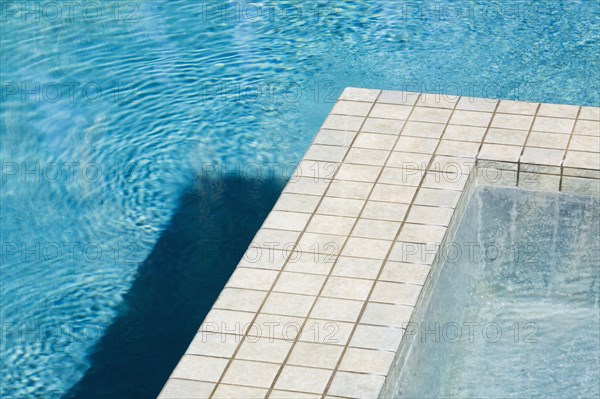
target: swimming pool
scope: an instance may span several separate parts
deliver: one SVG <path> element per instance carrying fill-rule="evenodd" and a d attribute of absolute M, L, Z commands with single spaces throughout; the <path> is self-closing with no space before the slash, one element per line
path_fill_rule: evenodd
<path fill-rule="evenodd" d="M 102 396 L 154 396 L 160 389 L 288 177 L 341 90 L 349 85 L 598 106 L 598 24 L 599 6 L 593 2 L 560 2 L 542 6 L 533 2 L 477 2 L 407 2 L 399 6 L 386 2 L 360 2 L 255 4 L 248 2 L 123 2 L 91 3 L 68 10 L 53 3 L 36 2 L 2 5 L 2 149 L 2 271 L 2 395 L 20 397 Z M 131 368 L 132 359 L 143 357 L 145 369 Z"/>
<path fill-rule="evenodd" d="M 454 397 L 458 398 L 535 397 L 598 397 L 600 393 L 597 382 L 600 375 L 600 366 L 597 355 L 600 348 L 598 257 L 600 250 L 596 237 L 600 226 L 600 200 L 596 197 L 534 192 L 504 188 L 478 187 L 471 199 L 454 237 L 445 244 L 446 250 L 439 270 L 406 330 L 403 353 L 398 360 L 400 371 L 396 389 L 398 397 Z"/>

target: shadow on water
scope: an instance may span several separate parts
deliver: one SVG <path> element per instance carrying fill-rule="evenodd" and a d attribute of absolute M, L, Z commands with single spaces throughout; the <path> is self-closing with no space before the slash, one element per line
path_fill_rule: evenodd
<path fill-rule="evenodd" d="M 178 209 L 147 258 L 140 266 L 134 283 L 124 299 L 124 303 L 119 314 L 90 356 L 91 366 L 83 378 L 66 394 L 65 398 L 141 399 L 156 397 L 241 257 L 281 192 L 284 183 L 279 181 L 251 181 L 233 177 L 221 180 L 198 180 L 196 186 L 183 195 Z"/>

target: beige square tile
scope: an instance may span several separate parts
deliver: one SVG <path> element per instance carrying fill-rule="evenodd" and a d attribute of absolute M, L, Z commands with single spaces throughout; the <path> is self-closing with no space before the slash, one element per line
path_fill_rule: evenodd
<path fill-rule="evenodd" d="M 362 218 L 400 222 L 404 219 L 408 206 L 407 204 L 403 204 L 386 202 L 368 201 L 361 216 Z M 403 187 L 401 186 L 390 186 L 393 187 Z"/>
<path fill-rule="evenodd" d="M 445 125 L 443 124 L 410 121 L 406 123 L 402 132 L 402 136 L 412 136 L 417 137 L 432 138 L 437 139 L 441 137 L 444 131 Z"/>
<path fill-rule="evenodd" d="M 263 307 L 261 312 L 279 315 L 303 317 L 307 316 L 316 298 L 312 296 L 301 295 L 281 293 L 271 293 L 268 297 Z"/>
<path fill-rule="evenodd" d="M 355 199 L 367 199 L 371 190 L 374 185 L 374 182 L 361 182 L 343 181 L 340 180 L 332 182 L 329 188 L 326 195 L 330 197 L 337 197 Z"/>
<path fill-rule="evenodd" d="M 301 160 L 298 164 L 292 175 L 291 174 L 290 179 L 296 179 L 300 177 L 306 177 L 316 179 L 327 179 L 327 181 L 331 181 L 339 168 L 340 162 L 321 161 L 309 160 Z"/>
<path fill-rule="evenodd" d="M 433 154 L 428 154 L 393 151 L 388 160 L 386 167 L 399 168 L 403 170 L 406 174 L 410 173 L 414 176 L 418 175 L 417 171 L 424 171 L 429 164 Z M 417 183 L 408 185 L 418 185 L 418 180 Z"/>
<path fill-rule="evenodd" d="M 418 192 L 414 202 L 414 204 L 419 205 L 424 205 L 442 207 L 455 207 L 460 197 L 460 192 L 449 190 L 442 190 L 425 188 L 421 188 Z"/>
<path fill-rule="evenodd" d="M 339 367 L 339 370 L 344 371 L 349 371 L 363 373 L 383 375 L 387 375 L 395 355 L 395 352 L 381 351 L 368 349 L 352 348 L 348 348 Z"/>
<path fill-rule="evenodd" d="M 419 106 L 414 108 L 412 113 L 409 118 L 409 120 L 414 121 L 428 122 L 435 123 L 439 123 L 444 124 L 448 122 L 452 113 L 451 109 L 429 108 Z"/>
<path fill-rule="evenodd" d="M 333 372 L 332 370 L 327 370 L 311 368 L 285 365 L 275 384 L 275 388 L 282 390 L 296 391 L 314 393 L 320 393 L 324 392 L 326 386 Z"/>
<path fill-rule="evenodd" d="M 458 125 L 462 125 L 484 127 L 488 126 L 493 114 L 492 113 L 471 111 L 455 110 L 450 120 L 450 124 Z"/>
<path fill-rule="evenodd" d="M 381 103 L 393 104 L 414 105 L 419 97 L 418 93 L 398 91 L 387 91 L 383 90 L 377 101 Z"/>
<path fill-rule="evenodd" d="M 391 241 L 378 240 L 361 238 L 354 237 L 350 237 L 341 253 L 344 256 L 349 256 L 376 259 L 384 259 L 392 243 Z"/>
<path fill-rule="evenodd" d="M 395 143 L 397 138 L 393 135 L 385 134 L 367 133 L 363 132 L 358 135 L 354 144 L 353 145 L 354 148 L 363 148 L 385 150 L 391 150 Z"/>
<path fill-rule="evenodd" d="M 184 355 L 180 360 L 173 372 L 170 378 L 175 378 L 199 381 L 214 382 L 218 381 L 229 360 L 224 358 L 218 358 L 202 356 L 188 355 Z"/>
<path fill-rule="evenodd" d="M 284 269 L 286 272 L 295 272 L 315 274 L 321 274 L 328 275 L 337 257 L 327 254 L 323 254 L 307 249 L 307 252 L 295 251 L 291 253 L 289 260 Z"/>
<path fill-rule="evenodd" d="M 368 302 L 360 321 L 361 324 L 398 327 L 405 327 L 410 320 L 414 308 L 410 306 L 393 304 L 384 304 Z"/>
<path fill-rule="evenodd" d="M 333 162 L 337 163 L 341 162 L 345 155 L 348 150 L 348 147 L 333 145 L 326 145 L 314 144 L 309 147 L 303 158 L 306 160 L 322 161 L 329 162 Z"/>
<path fill-rule="evenodd" d="M 375 201 L 390 202 L 408 204 L 410 203 L 416 190 L 416 187 L 407 185 L 401 185 L 387 184 L 388 183 L 409 183 L 409 176 L 403 173 L 401 169 L 393 169 L 387 168 L 382 175 L 382 181 L 386 183 L 386 184 L 380 183 L 376 184 L 371 195 L 369 202 Z M 393 173 L 397 171 L 400 173 Z"/>
<path fill-rule="evenodd" d="M 313 213 L 320 200 L 320 196 L 312 195 L 294 194 L 286 193 L 282 193 L 279 198 L 275 206 L 274 205 L 274 210 L 294 212 L 298 212 Z"/>
<path fill-rule="evenodd" d="M 325 197 L 318 208 L 316 213 L 323 214 L 353 217 L 357 217 L 362 209 L 362 208 L 366 200 L 359 199 L 339 198 L 329 197 Z"/>
<path fill-rule="evenodd" d="M 216 384 L 212 383 L 175 379 L 169 379 L 163 388 L 157 399 L 203 399 L 209 397 Z"/>
<path fill-rule="evenodd" d="M 385 119 L 369 117 L 365 122 L 361 130 L 363 132 L 368 132 L 385 134 L 398 135 L 400 132 L 405 122 L 402 120 L 389 119 Z"/>
<path fill-rule="evenodd" d="M 386 150 L 379 150 L 360 148 L 351 148 L 345 160 L 345 163 L 350 164 L 357 164 L 377 166 L 383 166 L 386 162 L 387 158 L 390 152 Z"/>
<path fill-rule="evenodd" d="M 565 151 L 564 150 L 548 149 L 534 148 L 526 147 L 523 152 L 521 159 L 522 163 L 542 165 L 549 165 L 560 166 L 562 162 Z"/>
<path fill-rule="evenodd" d="M 351 115 L 356 116 L 367 116 L 372 105 L 371 103 L 365 102 L 350 101 L 340 100 L 334 106 L 331 112 L 331 114 Z"/>
<path fill-rule="evenodd" d="M 219 399 L 236 399 L 240 398 L 251 399 L 261 399 L 266 397 L 268 389 L 264 388 L 259 388 L 247 387 L 235 385 L 219 384 L 212 398 Z"/>
<path fill-rule="evenodd" d="M 269 270 L 255 269 L 243 267 L 237 267 L 227 283 L 226 287 L 233 288 L 239 288 L 268 291 L 270 289 L 278 274 L 278 271 Z"/>
<path fill-rule="evenodd" d="M 358 101 L 373 102 L 377 99 L 380 94 L 381 90 L 368 89 L 362 88 L 346 87 L 340 96 L 340 100 Z"/>
<path fill-rule="evenodd" d="M 216 309 L 237 310 L 242 311 L 257 312 L 267 294 L 265 291 L 258 291 L 234 288 L 224 288 L 215 302 L 213 306 Z"/>
<path fill-rule="evenodd" d="M 295 340 L 299 333 L 305 318 L 260 313 L 257 317 L 255 321 L 248 329 L 248 337 L 252 337 L 252 340 L 257 341 L 258 338 L 266 340 L 280 340 L 291 341 Z"/>
<path fill-rule="evenodd" d="M 236 355 L 236 359 L 245 360 L 249 360 L 261 362 L 282 363 L 287 356 L 292 346 L 293 342 L 289 340 L 274 339 L 267 337 L 246 337 L 239 350 Z"/>
<path fill-rule="evenodd" d="M 505 145 L 497 144 L 492 144 L 484 143 L 478 155 L 478 159 L 483 160 L 489 160 L 509 162 L 518 162 L 520 156 L 522 151 L 522 147 L 518 146 Z"/>
<path fill-rule="evenodd" d="M 534 131 L 539 131 L 553 133 L 557 133 L 570 134 L 572 131 L 576 120 L 570 119 L 543 117 L 538 116 L 535 120 L 532 129 Z"/>
<path fill-rule="evenodd" d="M 483 138 L 486 131 L 486 127 L 464 126 L 455 125 L 449 124 L 444 133 L 444 139 L 462 141 L 467 141 L 480 143 Z"/>
<path fill-rule="evenodd" d="M 329 178 L 317 179 L 313 177 L 299 177 L 290 179 L 288 183 L 285 188 L 285 193 L 293 193 L 298 194 L 315 195 L 320 196 L 324 193 L 327 188 L 329 184 L 330 180 Z"/>
<path fill-rule="evenodd" d="M 288 243 L 284 248 L 277 243 L 272 247 L 268 240 L 263 240 L 262 243 L 270 247 L 261 247 L 252 243 L 250 245 L 237 266 L 240 267 L 259 269 L 280 270 L 284 265 L 291 252 L 291 250 L 296 243 Z"/>
<path fill-rule="evenodd" d="M 356 278 L 375 279 L 378 274 L 382 264 L 382 260 L 359 258 L 343 257 L 339 257 L 337 262 L 332 271 L 332 276 L 352 277 Z"/>
<path fill-rule="evenodd" d="M 343 346 L 304 342 L 298 342 L 295 346 L 287 362 L 287 363 L 291 365 L 331 369 L 334 369 L 341 357 L 343 350 Z"/>
<path fill-rule="evenodd" d="M 378 281 L 376 284 L 372 294 L 370 300 L 374 302 L 379 302 L 391 304 L 400 304 L 412 306 L 415 306 L 422 289 L 422 285 Z"/>
<path fill-rule="evenodd" d="M 397 351 L 403 335 L 403 331 L 401 328 L 365 325 L 359 324 L 356 328 L 350 342 L 350 346 L 359 348 L 374 349 L 390 351 Z"/>
<path fill-rule="evenodd" d="M 314 295 L 318 294 L 327 276 L 319 275 L 285 272 L 285 271 L 281 273 L 273 291 L 278 292 L 297 294 Z"/>
<path fill-rule="evenodd" d="M 584 152 L 568 151 L 565 158 L 564 165 L 566 167 L 578 168 L 591 169 L 600 169 L 600 156 L 596 153 Z"/>
<path fill-rule="evenodd" d="M 311 178 L 315 180 L 323 180 L 327 182 L 332 181 L 341 164 L 340 162 L 309 160 L 300 160 L 290 179 L 296 179 L 300 177 Z"/>
<path fill-rule="evenodd" d="M 600 136 L 600 122 L 595 121 L 581 120 L 577 120 L 573 133 L 579 135 L 584 135 L 593 136 L 597 137 Z"/>
<path fill-rule="evenodd" d="M 344 180 L 371 182 L 375 181 L 380 172 L 381 168 L 382 167 L 348 164 L 343 164 L 340 169 L 336 177 L 337 179 Z"/>
<path fill-rule="evenodd" d="M 579 115 L 579 119 L 592 120 L 596 121 L 600 121 L 600 108 L 598 107 L 581 107 L 580 113 Z"/>
<path fill-rule="evenodd" d="M 319 297 L 311 313 L 310 317 L 316 319 L 323 319 L 335 321 L 355 322 L 357 320 L 363 305 L 363 301 Z"/>
<path fill-rule="evenodd" d="M 527 147 L 538 147 L 558 149 L 566 149 L 569 142 L 570 135 L 566 134 L 559 134 L 540 132 L 531 132 L 527 141 Z"/>
<path fill-rule="evenodd" d="M 475 158 L 479 150 L 480 144 L 473 142 L 464 142 L 458 141 L 442 140 L 437 150 L 436 149 L 436 154 L 463 157 L 470 157 Z"/>
<path fill-rule="evenodd" d="M 486 112 L 494 112 L 498 103 L 498 100 L 480 98 L 470 97 L 461 97 L 456 107 L 457 110 L 477 111 Z"/>
<path fill-rule="evenodd" d="M 364 117 L 357 116 L 335 115 L 329 115 L 326 119 L 321 128 L 324 129 L 336 130 L 351 131 L 358 131 L 365 120 Z"/>
<path fill-rule="evenodd" d="M 412 110 L 412 106 L 398 105 L 390 104 L 376 103 L 371 111 L 370 116 L 377 118 L 398 119 L 405 120 L 408 116 Z"/>
<path fill-rule="evenodd" d="M 215 309 L 211 309 L 200 327 L 199 331 L 207 333 L 222 333 L 242 335 L 247 331 L 249 325 L 252 321 L 256 313 L 250 312 L 233 311 L 227 310 Z"/>
<path fill-rule="evenodd" d="M 349 339 L 354 327 L 354 323 L 344 322 L 333 320 L 308 319 L 300 335 L 298 340 L 302 342 L 323 343 L 330 345 L 345 345 Z"/>
<path fill-rule="evenodd" d="M 417 164 L 411 165 L 405 165 L 405 167 L 395 168 L 387 166 L 382 171 L 378 181 L 379 183 L 400 185 L 405 186 L 418 186 L 427 168 L 427 163 L 423 163 L 422 165 Z M 431 155 L 427 155 L 427 158 L 431 158 Z"/>
<path fill-rule="evenodd" d="M 321 233 L 326 234 L 345 235 L 349 235 L 355 222 L 355 218 L 325 215 L 315 214 L 306 230 L 308 232 Z"/>
<path fill-rule="evenodd" d="M 435 188 L 449 190 L 463 191 L 464 188 L 470 176 L 470 171 L 461 171 L 458 173 L 429 171 L 425 176 L 421 186 L 425 188 Z"/>
<path fill-rule="evenodd" d="M 346 398 L 359 398 L 363 399 L 370 398 L 377 398 L 386 378 L 380 375 L 366 374 L 361 374 L 349 373 L 338 371 L 335 375 L 329 389 L 329 394 L 335 396 L 340 396 Z"/>
<path fill-rule="evenodd" d="M 314 142 L 316 144 L 346 146 L 346 147 L 350 146 L 358 132 L 352 131 L 347 131 L 333 130 L 321 129 L 315 137 Z"/>
<path fill-rule="evenodd" d="M 341 277 L 335 277 L 331 276 L 328 280 L 321 295 L 324 297 L 328 297 L 345 299 L 366 300 L 373 285 L 373 281 L 369 280 Z"/>
<path fill-rule="evenodd" d="M 345 236 L 330 235 L 330 234 L 313 233 L 305 232 L 302 237 L 296 248 L 296 250 L 303 252 L 321 253 L 321 254 L 334 256 L 338 254 L 346 239 Z"/>
<path fill-rule="evenodd" d="M 533 121 L 533 116 L 524 115 L 506 114 L 502 114 L 499 113 L 495 114 L 491 123 L 491 127 L 495 128 L 499 128 L 521 130 L 529 130 Z"/>
<path fill-rule="evenodd" d="M 385 264 L 380 277 L 381 280 L 423 285 L 430 271 L 430 266 L 421 264 L 416 264 L 388 261 Z"/>
<path fill-rule="evenodd" d="M 453 109 L 461 98 L 459 96 L 455 96 L 442 94 L 430 93 L 422 93 L 416 103 L 417 106 L 425 107 Z"/>
<path fill-rule="evenodd" d="M 600 152 L 600 137 L 573 135 L 571 138 L 569 145 L 569 150 L 581 151 L 596 152 L 596 153 Z"/>
<path fill-rule="evenodd" d="M 306 225 L 310 217 L 310 214 L 284 211 L 271 211 L 271 212 L 263 224 L 264 229 L 265 228 L 283 230 L 302 231 Z"/>
<path fill-rule="evenodd" d="M 400 232 L 398 239 L 406 242 L 427 243 L 441 243 L 446 233 L 446 227 L 440 226 L 424 225 L 408 223 L 405 223 Z"/>
<path fill-rule="evenodd" d="M 417 137 L 401 136 L 397 142 L 394 149 L 395 151 L 424 153 L 429 154 L 434 152 L 438 144 L 439 140 L 426 138 Z"/>
<path fill-rule="evenodd" d="M 386 240 L 393 240 L 395 237 L 400 227 L 401 223 L 399 222 L 393 222 L 381 220 L 359 219 L 352 233 L 352 236 L 366 238 L 374 238 Z"/>
<path fill-rule="evenodd" d="M 525 142 L 527 138 L 529 132 L 525 130 L 514 130 L 504 129 L 490 128 L 485 138 L 484 142 L 487 143 L 502 144 L 507 145 L 522 146 Z"/>
<path fill-rule="evenodd" d="M 432 171 L 440 173 L 451 173 L 464 174 L 469 173 L 474 168 L 475 164 L 475 158 L 469 158 L 454 156 L 440 155 L 436 155 L 428 169 L 428 171 Z"/>
<path fill-rule="evenodd" d="M 251 247 L 270 248 L 280 249 L 291 248 L 296 243 L 300 235 L 300 231 L 290 231 L 261 228 L 254 237 L 250 245 Z"/>
<path fill-rule="evenodd" d="M 413 205 L 410 210 L 408 215 L 407 222 L 412 223 L 416 223 L 430 225 L 448 226 L 454 212 L 453 208 L 442 208 L 423 206 L 417 205 Z"/>
<path fill-rule="evenodd" d="M 539 103 L 517 102 L 519 101 L 502 100 L 499 104 L 498 108 L 496 112 L 510 114 L 535 115 L 536 111 L 538 107 Z"/>
<path fill-rule="evenodd" d="M 579 110 L 578 106 L 558 104 L 552 104 L 542 103 L 539 108 L 537 115 L 542 116 L 560 118 L 569 118 L 574 119 L 577 117 Z"/>
<path fill-rule="evenodd" d="M 389 260 L 398 262 L 431 265 L 439 249 L 439 245 L 435 244 L 422 244 L 410 242 L 396 241 L 390 254 Z"/>
<path fill-rule="evenodd" d="M 271 385 L 279 369 L 279 365 L 267 363 L 262 363 L 243 360 L 233 360 L 224 376 L 222 381 L 223 383 L 236 384 L 254 387 L 258 387 L 269 388 Z"/>
<path fill-rule="evenodd" d="M 200 331 L 195 335 L 185 354 L 210 356 L 227 358 L 231 357 L 241 341 L 241 336 L 218 333 L 211 333 Z"/>

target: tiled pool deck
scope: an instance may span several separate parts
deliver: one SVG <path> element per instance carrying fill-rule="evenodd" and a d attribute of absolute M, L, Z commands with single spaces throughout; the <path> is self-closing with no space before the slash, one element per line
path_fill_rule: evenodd
<path fill-rule="evenodd" d="M 452 219 L 457 217 L 473 182 L 572 193 L 600 194 L 600 108 L 530 103 L 350 88 L 344 91 L 271 212 L 162 391 L 159 398 L 364 398 L 389 397 L 394 387 L 395 372 L 390 371 L 403 336 L 403 326 L 408 323 L 432 265 L 437 261 Z"/>

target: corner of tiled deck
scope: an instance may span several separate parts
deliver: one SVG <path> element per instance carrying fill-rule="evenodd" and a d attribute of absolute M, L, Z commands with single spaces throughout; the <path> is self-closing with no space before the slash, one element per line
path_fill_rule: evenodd
<path fill-rule="evenodd" d="M 600 108 L 531 103 L 352 88 L 345 89 L 285 189 L 160 394 L 160 398 L 363 398 L 390 397 L 395 385 L 394 363 L 403 337 L 403 328 L 409 321 L 444 239 L 450 235 L 473 182 L 572 193 L 600 195 Z"/>

